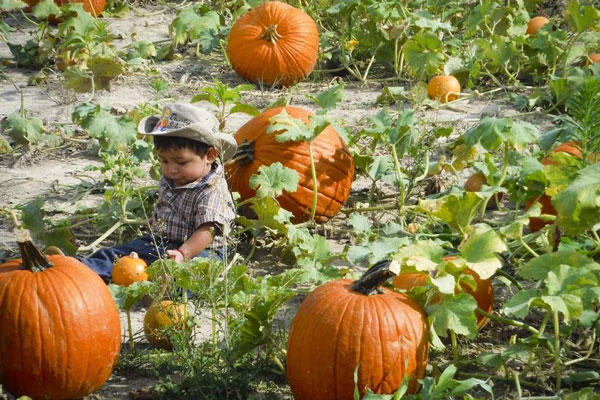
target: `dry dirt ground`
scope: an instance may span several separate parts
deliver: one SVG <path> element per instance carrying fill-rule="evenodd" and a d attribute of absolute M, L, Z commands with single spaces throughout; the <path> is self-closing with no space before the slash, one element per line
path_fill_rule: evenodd
<path fill-rule="evenodd" d="M 0 156 L 0 208 L 11 208 L 40 196 L 46 200 L 46 208 L 53 210 L 58 215 L 67 215 L 83 202 L 87 205 L 101 204 L 102 195 L 91 195 L 73 202 L 71 188 L 81 182 L 82 176 L 98 179 L 100 174 L 84 170 L 89 166 L 98 166 L 101 162 L 83 145 L 68 146 L 57 149 L 38 149 L 31 153 L 23 154 L 19 153 Z M 169 83 L 169 89 L 161 97 L 168 97 L 170 101 L 188 102 L 201 88 L 212 84 L 213 77 L 233 85 L 244 83 L 226 65 L 219 54 L 202 60 L 188 56 L 176 61 L 157 63 L 158 74 Z M 27 78 L 37 72 L 10 67 L 7 73 L 17 85 L 23 86 L 27 114 L 49 122 L 69 123 L 73 108 L 88 98 L 88 94 L 78 95 L 64 89 L 64 82 L 58 77 L 51 78 L 49 82 L 40 86 L 27 86 Z M 477 122 L 482 114 L 511 115 L 516 112 L 506 103 L 495 98 L 483 97 L 440 109 L 421 111 L 418 116 L 420 120 L 454 127 L 455 134 L 460 133 Z M 131 12 L 124 18 L 108 20 L 110 30 L 121 35 L 120 46 L 129 43 L 132 36 L 153 41 L 168 39 L 168 25 L 176 13 L 171 9 L 156 15 L 163 7 L 140 9 L 144 16 Z M 374 115 L 382 108 L 375 101 L 381 93 L 383 83 L 373 82 L 363 85 L 347 81 L 343 102 L 332 114 L 346 123 L 350 131 L 367 116 Z M 155 98 L 155 93 L 150 84 L 150 80 L 143 72 L 119 77 L 112 86 L 112 92 L 96 92 L 93 101 L 118 110 L 130 109 L 141 103 Z M 88 398 L 98 399 L 127 399 L 132 391 L 153 386 L 155 382 L 145 377 L 132 379 L 114 374 L 102 389 Z M 0 81 L 0 119 L 20 109 L 20 95 L 10 83 Z M 304 82 L 294 89 L 291 104 L 311 108 L 311 102 L 304 95 L 317 93 L 327 88 L 328 80 L 317 82 Z M 244 101 L 262 108 L 289 93 L 283 90 L 255 91 L 244 94 Z M 1 221 L 0 226 L 0 258 L 16 248 L 8 221 Z M 227 122 L 226 131 L 233 133 L 251 117 L 235 113 Z M 23 22 L 16 20 L 23 28 L 13 33 L 11 39 L 16 42 L 25 42 L 30 33 Z M 141 332 L 144 309 L 140 308 L 133 312 L 134 332 Z M 353 186 L 353 197 L 361 189 L 368 187 L 364 179 L 357 179 Z M 11 58 L 8 47 L 0 42 L 0 58 Z M 331 240 L 332 251 L 341 250 L 344 244 Z M 121 326 L 126 326 L 124 313 Z M 15 21 L 7 21 L 13 26 Z"/>

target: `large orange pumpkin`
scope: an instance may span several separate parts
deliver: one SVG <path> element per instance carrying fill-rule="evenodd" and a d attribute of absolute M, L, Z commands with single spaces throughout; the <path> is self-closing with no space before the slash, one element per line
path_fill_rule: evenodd
<path fill-rule="evenodd" d="M 418 388 L 418 380 L 424 376 L 428 352 L 428 327 L 426 314 L 415 301 L 405 295 L 383 288 L 380 293 L 372 291 L 390 276 L 385 269 L 376 269 L 374 273 L 367 272 L 359 281 L 344 279 L 329 282 L 319 287 L 302 302 L 292 324 L 289 336 L 287 355 L 287 375 L 293 395 L 296 400 L 345 400 L 353 398 L 355 369 L 360 366 L 358 373 L 358 388 L 364 396 L 366 386 L 376 393 L 393 393 L 400 386 L 405 374 L 410 378 L 409 392 L 414 393 Z"/>
<path fill-rule="evenodd" d="M 89 12 L 92 16 L 97 17 L 101 14 L 105 6 L 106 0 L 54 0 L 55 4 L 59 6 L 59 7 L 70 3 L 82 3 L 85 11 Z M 28 4 L 29 8 L 33 8 L 40 0 L 23 0 Z M 52 14 L 49 18 L 51 22 L 56 23 L 62 22 L 62 19 L 54 17 Z"/>
<path fill-rule="evenodd" d="M 236 21 L 231 29 L 228 39 L 227 53 L 233 69 L 243 78 L 267 86 L 277 85 L 290 86 L 308 76 L 314 68 L 318 56 L 319 36 L 317 27 L 312 18 L 301 10 L 287 4 L 275 1 L 267 1 L 255 7 Z"/>
<path fill-rule="evenodd" d="M 231 191 L 239 192 L 242 200 L 255 196 L 255 191 L 249 187 L 250 176 L 257 173 L 259 167 L 277 162 L 298 172 L 300 178 L 297 192 L 285 192 L 277 198 L 282 207 L 294 214 L 296 222 L 305 221 L 310 218 L 313 200 L 313 186 L 310 165 L 308 144 L 304 141 L 278 143 L 275 137 L 278 133 L 270 134 L 266 133 L 270 118 L 281 112 L 283 108 L 279 107 L 265 111 L 242 126 L 235 135 L 239 147 L 235 157 L 226 164 L 226 172 Z M 347 146 L 333 127 L 329 126 L 311 143 L 316 166 L 318 185 L 318 199 L 315 220 L 325 222 L 337 213 L 349 195 L 353 176 L 353 159 Z M 307 122 L 311 113 L 301 108 L 289 106 L 284 109 L 291 116 Z"/>
<path fill-rule="evenodd" d="M 477 273 L 468 268 L 463 272 L 474 277 L 476 287 L 475 291 L 467 284 L 463 282 L 460 285 L 463 291 L 471 295 L 476 300 L 478 308 L 490 313 L 493 311 L 494 301 L 494 293 L 492 284 L 490 279 L 481 279 Z M 393 286 L 397 288 L 409 291 L 414 287 L 425 286 L 426 283 L 427 273 L 401 273 L 394 278 L 393 282 Z M 477 322 L 478 328 L 482 328 L 488 321 L 488 318 L 476 312 Z M 443 261 L 450 261 L 456 259 L 456 256 L 444 256 Z M 432 300 L 439 301 L 439 297 Z"/>
<path fill-rule="evenodd" d="M 102 387 L 110 375 L 117 361 L 121 342 L 119 313 L 107 287 L 98 275 L 75 258 L 58 255 L 44 257 L 30 242 L 27 234 L 18 239 L 23 259 L 12 260 L 0 265 L 0 383 L 16 396 L 26 395 L 36 399 L 71 399 L 84 397 Z"/>
<path fill-rule="evenodd" d="M 429 97 L 432 99 L 437 100 L 443 103 L 449 102 L 457 99 L 461 91 L 460 82 L 454 76 L 448 75 L 439 75 L 434 77 L 429 81 L 427 89 Z"/>

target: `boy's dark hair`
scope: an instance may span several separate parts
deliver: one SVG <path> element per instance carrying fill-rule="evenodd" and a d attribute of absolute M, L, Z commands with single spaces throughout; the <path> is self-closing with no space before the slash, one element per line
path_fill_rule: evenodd
<path fill-rule="evenodd" d="M 207 154 L 209 148 L 214 147 L 206 143 L 182 137 L 163 135 L 165 136 L 153 136 L 154 145 L 156 149 L 160 151 L 165 150 L 172 150 L 189 149 L 199 156 L 203 156 Z"/>

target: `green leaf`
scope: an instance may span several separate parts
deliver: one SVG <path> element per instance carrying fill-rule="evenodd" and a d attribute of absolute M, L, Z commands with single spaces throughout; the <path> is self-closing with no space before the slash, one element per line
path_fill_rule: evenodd
<path fill-rule="evenodd" d="M 156 48 L 153 43 L 147 40 L 137 40 L 129 45 L 127 48 L 128 49 L 127 58 L 130 60 L 137 58 L 149 59 L 157 56 L 157 52 Z"/>
<path fill-rule="evenodd" d="M 3 132 L 8 134 L 16 143 L 27 146 L 36 142 L 45 131 L 41 120 L 37 118 L 27 118 L 18 113 L 12 113 L 0 122 L 0 126 Z"/>
<path fill-rule="evenodd" d="M 267 128 L 267 134 L 277 133 L 276 138 L 277 142 L 296 141 L 300 141 L 304 140 L 309 143 L 317 137 L 330 123 L 326 116 L 318 115 L 311 116 L 309 122 L 305 123 L 300 119 L 291 117 L 284 108 L 280 113 L 273 116 L 270 120 L 270 124 Z"/>
<path fill-rule="evenodd" d="M 567 250 L 559 249 L 558 251 L 541 255 L 541 256 L 532 259 L 517 271 L 518 275 L 523 278 L 538 281 L 546 279 L 548 273 L 559 267 L 561 265 L 567 265 L 576 268 L 583 268 L 596 269 L 600 266 L 586 256 L 574 250 L 569 249 Z"/>
<path fill-rule="evenodd" d="M 577 33 L 582 33 L 588 29 L 596 28 L 600 22 L 600 16 L 598 10 L 593 5 L 581 6 L 579 1 L 571 1 L 567 6 L 565 12 L 565 19 L 571 30 Z"/>
<path fill-rule="evenodd" d="M 442 42 L 434 32 L 422 31 L 406 42 L 404 46 L 404 54 L 411 72 L 415 76 L 423 76 L 424 74 L 433 75 L 437 73 L 442 67 L 444 60 L 444 47 Z"/>
<path fill-rule="evenodd" d="M 236 105 L 230 109 L 229 113 L 231 114 L 240 112 L 252 116 L 256 116 L 260 114 L 260 110 L 253 106 L 249 104 L 236 103 Z"/>
<path fill-rule="evenodd" d="M 276 197 L 282 194 L 284 190 L 291 192 L 296 192 L 299 181 L 299 177 L 297 171 L 291 169 L 283 166 L 279 161 L 268 166 L 263 165 L 258 169 L 258 173 L 251 176 L 249 181 L 249 185 L 252 189 L 256 189 L 256 197 L 260 199 L 270 196 Z"/>
<path fill-rule="evenodd" d="M 447 223 L 460 232 L 464 232 L 476 214 L 484 197 L 477 192 L 462 192 L 458 193 L 454 193 L 435 199 L 420 200 L 418 206 L 420 210 L 430 215 L 438 218 Z"/>
<path fill-rule="evenodd" d="M 596 163 L 579 171 L 574 181 L 552 199 L 552 204 L 558 212 L 558 226 L 562 228 L 566 234 L 573 235 L 584 232 L 600 222 L 600 163 Z"/>
<path fill-rule="evenodd" d="M 74 108 L 72 115 L 72 120 L 86 130 L 90 136 L 98 139 L 102 149 L 109 150 L 113 149 L 120 144 L 131 144 L 135 142 L 137 134 L 137 127 L 135 123 L 126 116 L 117 117 L 113 115 L 108 111 L 92 103 L 84 103 Z"/>
<path fill-rule="evenodd" d="M 401 265 L 404 272 L 405 267 L 409 267 L 409 271 L 431 271 L 435 269 L 438 263 L 442 261 L 443 249 L 439 243 L 429 240 L 409 244 L 401 248 L 394 254 L 393 259 Z"/>
<path fill-rule="evenodd" d="M 62 15 L 62 11 L 53 0 L 41 0 L 33 9 L 33 14 L 36 18 L 41 20 L 47 18 L 51 15 L 60 16 Z"/>
<path fill-rule="evenodd" d="M 70 89 L 78 93 L 82 93 L 91 91 L 92 87 L 92 77 L 85 71 L 78 67 L 70 66 L 64 71 L 63 75 L 65 79 L 65 86 Z"/>
<path fill-rule="evenodd" d="M 540 291 L 537 289 L 526 289 L 518 292 L 509 300 L 504 304 L 503 312 L 508 315 L 513 315 L 518 318 L 522 319 L 526 317 L 533 302 L 540 297 Z"/>
<path fill-rule="evenodd" d="M 307 97 L 314 101 L 317 105 L 321 107 L 321 110 L 318 111 L 318 114 L 323 114 L 330 110 L 335 109 L 340 102 L 342 101 L 343 97 L 343 91 L 344 87 L 343 83 L 339 83 L 324 91 L 320 93 L 315 96 L 307 95 Z"/>
<path fill-rule="evenodd" d="M 467 265 L 483 279 L 489 279 L 496 271 L 502 267 L 501 261 L 497 258 L 496 253 L 501 253 L 507 250 L 507 246 L 497 233 L 487 225 L 483 224 L 478 224 L 467 229 L 467 235 L 459 247 L 461 254 L 467 261 Z"/>
<path fill-rule="evenodd" d="M 220 16 L 215 12 L 211 10 L 209 6 L 197 4 L 183 9 L 178 12 L 176 18 L 169 24 L 169 34 L 174 37 L 174 46 L 185 45 L 189 41 L 197 41 L 202 44 L 202 50 L 205 55 L 218 43 L 218 34 L 221 30 Z"/>
<path fill-rule="evenodd" d="M 352 227 L 353 231 L 358 234 L 363 234 L 371 232 L 371 224 L 369 219 L 365 216 L 357 212 L 353 212 L 349 217 L 347 221 L 347 224 Z"/>
<path fill-rule="evenodd" d="M 431 304 L 427 306 L 427 313 L 432 323 L 431 325 L 439 336 L 446 337 L 448 330 L 452 330 L 456 333 L 472 338 L 476 336 L 477 332 L 476 318 L 474 312 L 477 306 L 475 299 L 470 295 L 465 293 L 461 293 L 456 295 L 450 296 L 444 295 L 442 299 L 439 303 Z"/>
<path fill-rule="evenodd" d="M 265 197 L 253 201 L 253 208 L 260 222 L 267 227 L 281 232 L 286 233 L 288 229 L 287 225 L 291 223 L 292 213 L 280 207 L 280 206 L 276 199 L 269 197 Z"/>
<path fill-rule="evenodd" d="M 110 81 L 111 79 L 124 73 L 123 67 L 117 59 L 104 57 L 92 57 L 87 60 L 87 66 L 93 72 L 96 91 L 97 90 L 102 89 L 110 90 Z"/>
<path fill-rule="evenodd" d="M 38 197 L 19 207 L 22 212 L 21 220 L 24 228 L 29 229 L 34 237 L 42 242 L 47 246 L 56 246 L 63 250 L 66 254 L 72 255 L 76 253 L 77 248 L 73 243 L 74 238 L 68 223 L 61 223 L 53 224 L 45 218 L 46 213 L 44 209 L 44 200 L 40 195 Z"/>
<path fill-rule="evenodd" d="M 513 121 L 510 117 L 500 118 L 495 118 L 485 116 L 477 126 L 467 131 L 463 136 L 465 142 L 470 148 L 479 143 L 488 150 L 495 150 L 505 143 L 509 145 L 512 149 L 522 150 L 526 144 L 534 142 L 539 135 L 539 130 L 532 124 L 522 121 Z"/>
<path fill-rule="evenodd" d="M 27 7 L 27 3 L 24 2 L 20 0 L 0 0 L 0 11 L 7 11 L 7 12 L 16 10 L 21 9 Z"/>

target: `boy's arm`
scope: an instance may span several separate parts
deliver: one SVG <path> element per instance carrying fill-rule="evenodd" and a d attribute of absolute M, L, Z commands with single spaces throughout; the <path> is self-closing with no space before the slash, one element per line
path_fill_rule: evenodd
<path fill-rule="evenodd" d="M 178 262 L 182 262 L 190 259 L 201 253 L 213 240 L 212 231 L 217 226 L 213 223 L 205 223 L 200 226 L 177 250 L 167 250 L 168 256 Z"/>

